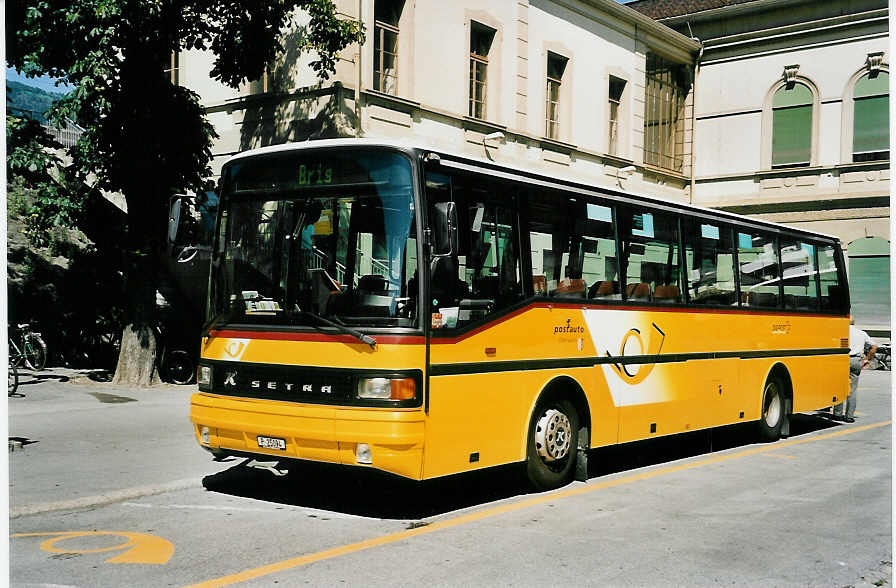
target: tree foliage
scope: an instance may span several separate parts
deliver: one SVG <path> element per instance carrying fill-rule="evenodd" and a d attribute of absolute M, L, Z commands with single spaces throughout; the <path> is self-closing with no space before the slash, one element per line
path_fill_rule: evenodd
<path fill-rule="evenodd" d="M 48 118 L 60 125 L 70 118 L 86 130 L 67 153 L 69 186 L 77 184 L 125 195 L 128 215 L 127 240 L 119 245 L 126 251 L 128 322 L 145 326 L 151 322 L 155 307 L 153 254 L 159 252 L 166 230 L 169 198 L 173 193 L 203 190 L 211 174 L 212 144 L 217 136 L 196 93 L 173 82 L 165 68 L 174 53 L 191 50 L 207 50 L 214 56 L 210 77 L 232 87 L 258 78 L 282 50 L 281 35 L 296 24 L 297 11 L 303 10 L 311 17 L 304 29 L 305 49 L 318 54 L 311 67 L 325 80 L 334 70 L 339 50 L 364 38 L 358 22 L 340 19 L 332 0 L 8 0 L 6 6 L 7 64 L 28 76 L 52 75 L 74 89 L 53 105 Z M 71 190 L 69 204 L 49 196 L 39 199 L 54 221 L 74 222 L 74 209 L 69 209 L 86 190 Z M 10 169 L 14 173 L 24 172 L 28 167 L 16 159 Z M 55 182 L 52 178 L 34 179 L 49 187 Z"/>
<path fill-rule="evenodd" d="M 305 9 L 310 16 L 306 48 L 319 52 L 313 66 L 323 78 L 333 70 L 338 51 L 363 37 L 356 22 L 338 19 L 332 0 L 276 0 L 236 2 L 227 0 L 12 0 L 7 6 L 7 61 L 28 76 L 51 75 L 75 88 L 54 104 L 49 117 L 60 124 L 71 118 L 87 129 L 70 152 L 71 168 L 80 178 L 90 177 L 94 188 L 123 192 L 129 208 L 130 249 L 141 250 L 164 233 L 167 197 L 173 193 L 201 189 L 211 173 L 212 143 L 217 136 L 195 92 L 173 83 L 164 70 L 173 52 L 194 49 L 211 51 L 215 56 L 210 76 L 230 86 L 260 77 L 266 65 L 281 51 L 281 32 L 293 25 L 297 9 Z"/>
<path fill-rule="evenodd" d="M 72 227 L 78 224 L 83 208 L 83 183 L 72 180 L 70 172 L 64 165 L 59 153 L 62 147 L 36 120 L 7 116 L 6 124 L 7 140 L 7 177 L 19 181 L 21 187 L 30 191 L 31 201 L 25 205 L 24 215 L 25 229 L 29 239 L 38 248 L 47 244 L 52 230 L 57 227 Z"/>
<path fill-rule="evenodd" d="M 232 87 L 260 77 L 281 48 L 282 33 L 294 24 L 298 9 L 310 14 L 304 49 L 318 52 L 312 66 L 324 80 L 334 70 L 338 51 L 364 37 L 357 22 L 340 19 L 331 0 L 268 0 L 264 1 L 198 0 L 11 0 L 7 5 L 7 63 L 28 76 L 50 75 L 75 88 L 55 104 L 49 116 L 58 123 L 73 119 L 87 130 L 70 153 L 73 168 L 83 177 L 90 175 L 96 188 L 124 193 L 131 213 L 131 246 L 137 248 L 160 234 L 168 194 L 200 189 L 211 173 L 212 143 L 216 136 L 195 92 L 173 83 L 164 70 L 173 53 L 192 49 L 212 51 L 214 58 L 210 76 Z"/>

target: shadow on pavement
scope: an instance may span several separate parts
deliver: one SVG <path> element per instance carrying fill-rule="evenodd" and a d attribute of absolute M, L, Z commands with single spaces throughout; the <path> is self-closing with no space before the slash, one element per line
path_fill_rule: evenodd
<path fill-rule="evenodd" d="M 20 368 L 19 375 L 19 386 L 39 384 L 48 381 L 67 382 L 71 379 L 65 375 L 26 371 Z"/>
<path fill-rule="evenodd" d="M 529 493 L 521 465 L 515 464 L 420 482 L 413 481 L 373 469 L 299 461 L 289 462 L 288 475 L 278 477 L 268 471 L 246 466 L 252 460 L 242 459 L 233 467 L 203 479 L 203 487 L 213 492 L 277 503 L 376 518 L 406 520 L 421 519 Z M 754 424 L 743 424 L 630 443 L 589 451 L 589 479 L 753 444 L 755 440 Z M 798 414 L 791 417 L 791 438 L 839 425 L 834 421 L 814 415 Z M 277 467 L 287 467 L 285 460 Z"/>

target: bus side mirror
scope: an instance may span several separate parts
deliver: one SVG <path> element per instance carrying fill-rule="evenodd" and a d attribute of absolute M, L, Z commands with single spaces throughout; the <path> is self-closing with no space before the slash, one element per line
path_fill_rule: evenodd
<path fill-rule="evenodd" d="M 457 215 L 455 203 L 451 202 L 439 202 L 434 205 L 434 213 L 432 221 L 433 235 L 434 256 L 452 256 L 457 254 L 458 250 L 458 228 Z"/>
<path fill-rule="evenodd" d="M 178 197 L 173 197 L 170 202 L 168 225 L 168 244 L 173 245 L 177 243 L 181 228 L 181 216 L 183 204 L 182 198 Z"/>

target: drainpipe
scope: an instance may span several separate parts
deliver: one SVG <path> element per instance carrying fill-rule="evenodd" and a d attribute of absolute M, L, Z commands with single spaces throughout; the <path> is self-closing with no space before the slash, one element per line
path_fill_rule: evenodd
<path fill-rule="evenodd" d="M 354 99 L 355 105 L 356 127 L 356 137 L 361 137 L 362 133 L 361 124 L 361 95 L 362 73 L 362 49 L 363 41 L 359 41 L 357 53 L 355 58 L 356 64 L 356 74 Z M 358 0 L 357 4 L 358 22 L 359 28 L 363 27 L 362 10 L 363 0 Z"/>
<path fill-rule="evenodd" d="M 696 127 L 697 87 L 700 64 L 704 50 L 702 42 L 696 37 L 691 38 L 700 44 L 699 51 L 695 63 L 693 88 L 692 113 L 691 119 L 692 127 L 691 164 L 689 204 L 693 204 L 694 200 L 696 165 Z"/>

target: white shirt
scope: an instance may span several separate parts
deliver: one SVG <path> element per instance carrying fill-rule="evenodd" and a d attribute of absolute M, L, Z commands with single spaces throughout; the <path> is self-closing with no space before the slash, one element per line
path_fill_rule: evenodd
<path fill-rule="evenodd" d="M 850 324 L 849 337 L 850 356 L 864 356 L 866 346 L 871 347 L 877 343 L 864 331 Z"/>

